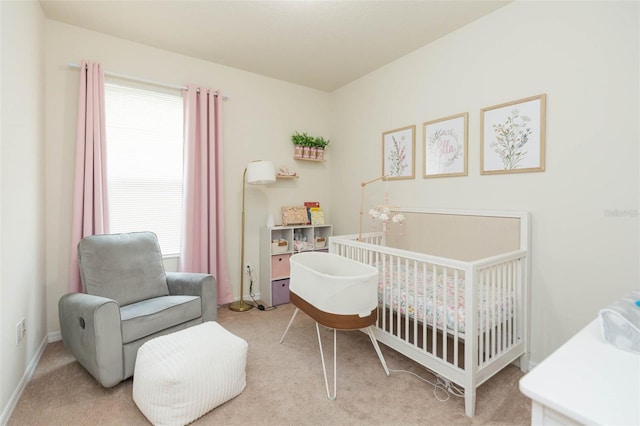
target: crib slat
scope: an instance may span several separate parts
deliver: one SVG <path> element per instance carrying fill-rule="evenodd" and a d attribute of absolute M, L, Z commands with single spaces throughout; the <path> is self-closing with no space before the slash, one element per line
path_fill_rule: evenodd
<path fill-rule="evenodd" d="M 390 292 L 390 301 L 391 299 L 390 308 L 392 309 L 390 312 L 390 325 L 392 334 L 400 338 L 396 325 L 396 313 L 393 309 L 397 310 L 399 306 L 395 290 L 396 280 L 394 277 L 396 273 L 396 268 L 395 261 L 393 256 L 389 256 L 389 266 L 391 269 L 389 288 Z"/>
<path fill-rule="evenodd" d="M 493 358 L 496 352 L 496 345 L 495 326 L 497 322 L 496 313 L 496 308 L 495 299 L 496 301 L 497 273 L 497 269 L 495 266 L 490 269 L 492 270 L 491 289 L 490 297 L 488 302 L 491 308 L 491 319 L 489 332 L 491 339 L 491 343 L 489 357 L 488 361 Z"/>
<path fill-rule="evenodd" d="M 400 338 L 402 337 L 402 328 L 401 330 L 402 322 L 401 323 L 402 314 L 401 310 L 402 296 L 401 291 L 402 293 L 400 274 L 400 257 L 394 255 L 394 262 L 393 262 L 395 270 L 395 280 L 394 284 L 397 289 L 396 294 L 396 299 L 395 304 L 397 308 L 396 311 L 397 318 L 396 319 L 397 336 Z"/>
<path fill-rule="evenodd" d="M 517 274 L 517 264 L 515 261 L 512 265 L 513 282 L 512 287 L 512 299 L 511 303 L 512 321 L 510 322 L 511 328 L 512 340 L 512 344 L 516 344 L 516 334 L 517 336 L 516 319 L 517 315 L 519 315 L 517 307 L 518 295 L 517 297 L 519 284 Z"/>
<path fill-rule="evenodd" d="M 410 343 L 409 329 L 410 323 L 410 318 L 409 314 L 411 305 L 410 306 L 409 291 L 409 268 L 409 259 L 405 258 L 404 261 L 403 276 L 399 278 L 401 283 L 403 283 L 401 291 L 406 294 L 405 298 L 406 300 L 405 311 L 403 316 L 405 328 L 404 333 L 406 343 Z M 399 264 L 403 264 L 400 261 Z"/>
<path fill-rule="evenodd" d="M 511 262 L 503 264 L 503 283 L 501 303 L 502 311 L 502 350 L 504 351 L 508 350 L 509 346 L 510 346 L 508 338 L 508 325 L 510 318 L 510 314 L 508 308 L 508 303 L 510 298 L 509 283 L 509 273 Z"/>
<path fill-rule="evenodd" d="M 437 305 L 437 291 L 436 287 L 437 283 L 437 271 L 436 266 L 434 263 L 432 266 L 432 277 L 433 275 L 432 284 L 432 306 L 431 304 L 432 312 L 432 349 L 431 353 L 435 356 L 437 353 Z"/>
<path fill-rule="evenodd" d="M 455 366 L 458 366 L 458 352 L 459 339 L 458 335 L 459 327 L 459 314 L 458 310 L 459 290 L 459 285 L 458 281 L 459 277 L 458 273 L 458 269 L 454 269 L 454 306 L 455 308 L 453 337 L 454 353 L 453 357 Z"/>
<path fill-rule="evenodd" d="M 418 301 L 418 261 L 412 261 L 413 277 L 413 292 L 414 296 L 413 301 L 413 344 L 415 347 L 419 347 L 418 332 L 418 310 L 419 306 Z"/>
<path fill-rule="evenodd" d="M 448 314 L 449 316 L 448 307 L 448 299 L 447 301 L 448 291 L 447 281 L 448 275 L 448 271 L 446 267 L 442 267 L 442 287 L 443 297 L 442 308 L 443 312 L 442 329 L 442 338 L 443 354 L 442 358 L 446 361 L 448 359 L 447 348 L 447 338 Z"/>
<path fill-rule="evenodd" d="M 492 310 L 491 335 L 492 337 L 492 347 L 491 358 L 493 359 L 499 351 L 498 342 L 498 337 L 497 328 L 499 320 L 499 310 L 498 306 L 496 302 L 499 297 L 499 279 L 500 273 L 499 266 L 493 266 L 494 276 L 492 292 L 492 296 L 490 301 Z"/>
<path fill-rule="evenodd" d="M 487 362 L 489 357 L 488 353 L 489 354 L 491 350 L 489 333 L 490 329 L 489 325 L 490 311 L 485 304 L 485 323 L 483 332 L 485 337 L 485 349 L 486 353 L 484 355 L 483 360 L 483 364 Z M 487 272 L 486 292 L 483 296 L 485 300 L 489 298 L 490 293 L 491 289 L 491 271 L 490 268 Z"/>
<path fill-rule="evenodd" d="M 477 337 L 478 355 L 478 362 L 481 366 L 484 350 L 483 342 L 482 325 L 484 320 L 483 316 L 484 312 L 481 307 L 481 295 L 483 294 L 484 290 L 485 274 L 487 273 L 483 270 L 478 271 L 478 290 L 477 288 L 473 296 L 478 299 L 477 306 L 479 311 L 478 320 L 478 333 Z"/>
<path fill-rule="evenodd" d="M 387 267 L 388 269 L 387 260 L 387 255 L 381 255 L 381 261 L 382 267 L 381 276 L 381 280 L 383 284 L 383 299 L 382 306 L 383 310 L 382 327 L 383 330 L 387 330 L 387 300 L 391 300 L 387 295 L 389 284 L 387 280 Z"/>
<path fill-rule="evenodd" d="M 426 352 L 428 352 L 427 325 L 427 310 L 426 312 L 427 304 L 427 300 L 424 299 L 422 309 L 422 318 L 424 322 L 422 329 L 423 331 L 422 345 L 423 345 L 422 349 Z M 423 275 L 422 273 L 423 298 L 427 299 L 426 298 L 427 294 L 428 274 L 428 266 L 425 262 L 422 265 Z"/>
<path fill-rule="evenodd" d="M 517 285 L 516 266 L 516 262 L 511 262 L 510 267 L 510 273 L 511 277 L 510 284 L 510 293 L 509 308 L 510 320 L 508 323 L 509 341 L 510 345 L 514 345 L 516 343 L 515 336 L 515 319 L 517 312 L 515 305 L 517 300 Z"/>
<path fill-rule="evenodd" d="M 496 301 L 498 317 L 497 330 L 497 353 L 500 354 L 504 349 L 502 345 L 503 339 L 503 316 L 504 302 L 503 304 L 504 296 L 504 272 L 505 264 L 498 265 L 498 296 Z"/>
<path fill-rule="evenodd" d="M 511 335 L 510 330 L 511 318 L 511 271 L 513 262 L 509 262 L 507 265 L 505 273 L 506 273 L 505 281 L 504 310 L 504 316 L 505 320 L 504 327 L 504 348 L 506 352 L 511 346 Z"/>
<path fill-rule="evenodd" d="M 514 344 L 518 343 L 517 342 L 517 336 L 522 336 L 523 334 L 522 330 L 520 330 L 520 315 L 524 312 L 524 308 L 522 305 L 524 296 L 521 292 L 522 284 L 521 286 L 522 274 L 522 267 L 521 261 L 516 261 L 516 281 L 519 283 L 516 287 L 516 302 L 514 305 L 515 309 L 514 318 Z"/>
<path fill-rule="evenodd" d="M 498 265 L 498 297 L 496 301 L 498 317 L 497 332 L 497 353 L 500 354 L 504 351 L 503 345 L 503 341 L 504 305 L 504 280 L 505 264 Z"/>

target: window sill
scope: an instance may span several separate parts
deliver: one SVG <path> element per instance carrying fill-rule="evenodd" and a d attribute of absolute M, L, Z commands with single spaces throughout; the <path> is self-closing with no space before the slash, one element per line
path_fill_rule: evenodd
<path fill-rule="evenodd" d="M 179 254 L 170 254 L 168 255 L 163 255 L 162 259 L 163 261 L 164 267 L 166 272 L 178 272 L 179 260 Z"/>

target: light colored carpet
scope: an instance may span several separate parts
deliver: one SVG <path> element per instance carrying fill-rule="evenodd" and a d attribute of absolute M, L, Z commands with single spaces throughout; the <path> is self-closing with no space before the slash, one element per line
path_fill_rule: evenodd
<path fill-rule="evenodd" d="M 341 425 L 354 424 L 381 425 L 530 424 L 530 401 L 518 391 L 518 381 L 523 375 L 518 368 L 511 365 L 477 389 L 476 416 L 472 420 L 464 415 L 464 400 L 453 396 L 443 403 L 434 396 L 433 387 L 409 374 L 392 372 L 390 377 L 386 376 L 367 335 L 360 332 L 338 332 L 338 395 L 335 401 L 327 400 L 314 322 L 300 311 L 282 345 L 278 342 L 294 310 L 293 305 L 282 305 L 275 310 L 238 313 L 220 307 L 218 321 L 230 331 L 245 339 L 249 345 L 247 368 L 247 386 L 243 393 L 197 420 L 194 425 L 216 424 L 221 425 Z M 104 389 L 67 353 L 60 341 L 47 346 L 31 381 L 27 386 L 7 425 L 142 425 L 149 424 L 132 400 L 132 378 L 112 388 Z M 381 344 L 381 348 L 389 368 L 412 371 L 433 382 L 435 377 L 419 365 Z M 332 340 L 330 331 L 321 329 L 326 356 L 331 356 Z"/>

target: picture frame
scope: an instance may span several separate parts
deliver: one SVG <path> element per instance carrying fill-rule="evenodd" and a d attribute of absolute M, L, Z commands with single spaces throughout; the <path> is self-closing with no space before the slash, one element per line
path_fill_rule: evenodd
<path fill-rule="evenodd" d="M 480 175 L 509 173 L 540 172 L 545 170 L 546 99 L 546 94 L 541 94 L 481 109 Z"/>
<path fill-rule="evenodd" d="M 423 123 L 423 130 L 424 163 L 423 172 L 423 178 L 430 178 L 464 176 L 468 176 L 468 113 L 464 112 Z"/>
<path fill-rule="evenodd" d="M 415 137 L 416 125 L 411 125 L 382 133 L 382 153 L 383 157 L 382 174 L 389 180 L 415 179 Z"/>

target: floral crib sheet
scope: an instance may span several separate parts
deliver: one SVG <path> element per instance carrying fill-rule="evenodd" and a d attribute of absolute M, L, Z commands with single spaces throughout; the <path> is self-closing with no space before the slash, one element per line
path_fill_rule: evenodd
<path fill-rule="evenodd" d="M 413 318 L 417 316 L 418 320 L 433 326 L 434 300 L 434 273 L 430 267 L 426 272 L 426 283 L 424 283 L 425 271 L 420 267 L 416 269 L 405 265 L 387 264 L 385 269 L 378 263 L 377 267 L 380 272 L 378 287 L 378 301 L 385 306 Z M 437 281 L 436 279 L 435 314 L 437 328 L 442 329 L 444 321 L 449 332 L 453 332 L 457 320 L 459 334 L 465 332 L 465 279 L 463 271 L 458 273 L 458 284 L 456 293 L 455 276 L 451 273 L 447 274 L 445 286 L 441 268 L 436 268 Z M 477 320 L 480 324 L 484 324 L 488 320 L 493 324 L 492 317 L 504 321 L 504 315 L 506 311 L 513 312 L 513 297 L 502 298 L 501 289 L 491 289 L 486 285 L 480 301 L 480 307 Z M 504 309 L 506 304 L 510 304 L 510 308 Z M 444 297 L 446 292 L 446 302 Z"/>

